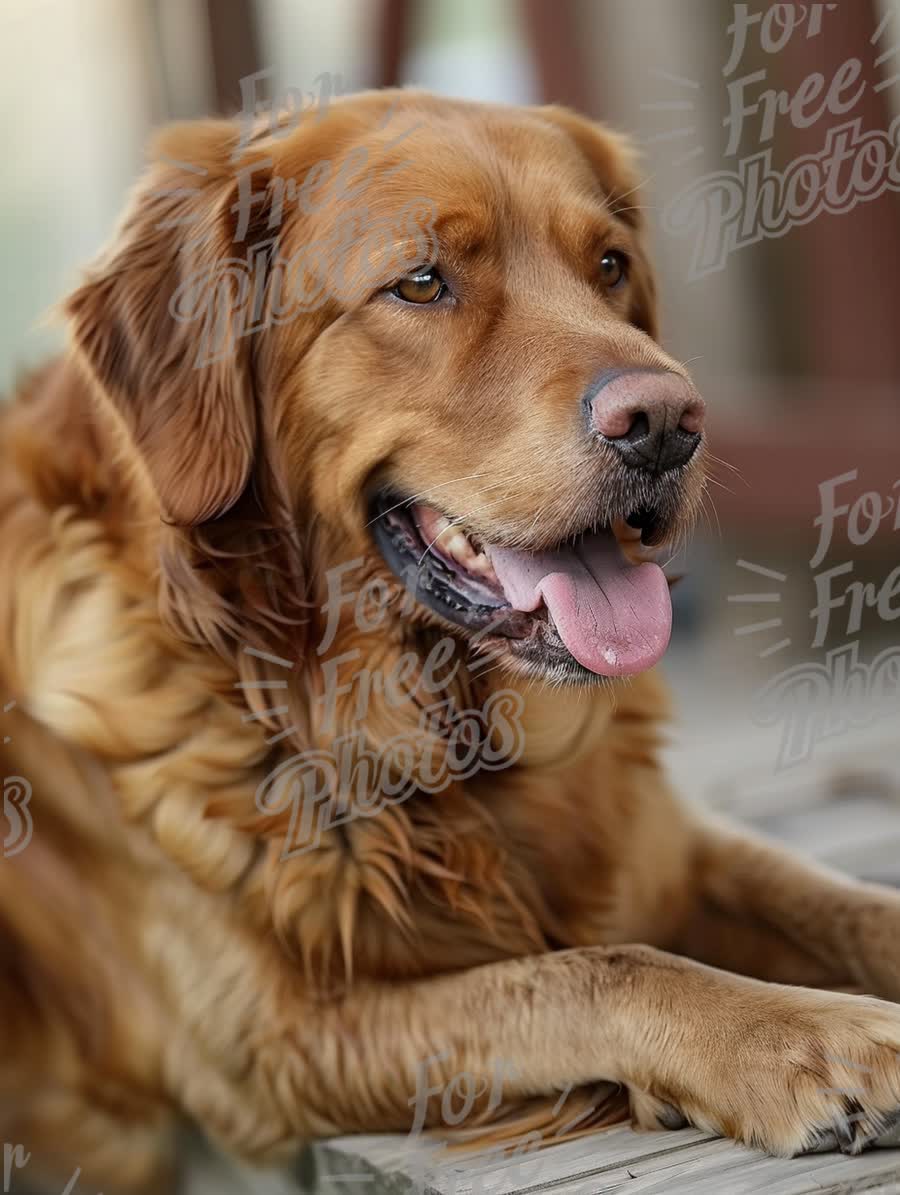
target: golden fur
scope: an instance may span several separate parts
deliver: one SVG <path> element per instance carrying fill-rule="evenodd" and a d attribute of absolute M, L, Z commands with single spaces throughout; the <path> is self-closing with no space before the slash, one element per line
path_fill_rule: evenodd
<path fill-rule="evenodd" d="M 66 304 L 72 349 L 25 384 L 0 417 L 0 679 L 16 706 L 4 719 L 3 770 L 32 782 L 33 842 L 0 865 L 3 1138 L 32 1150 L 34 1167 L 117 1189 L 162 1189 L 179 1119 L 191 1118 L 229 1151 L 263 1161 L 282 1158 L 302 1140 L 343 1131 L 409 1128 L 417 1063 L 445 1051 L 431 1076 L 488 1075 L 499 1058 L 514 1066 L 500 1109 L 476 1108 L 472 1123 L 502 1139 L 551 1122 L 559 1087 L 581 1084 L 581 1107 L 598 1079 L 621 1084 L 636 1122 L 653 1128 L 689 1121 L 781 1153 L 799 1152 L 835 1124 L 855 1150 L 900 1108 L 900 1008 L 815 987 L 852 985 L 889 1000 L 900 999 L 900 897 L 820 870 L 695 814 L 671 795 L 656 756 L 667 697 L 655 675 L 587 690 L 541 686 L 507 668 L 479 669 L 474 653 L 453 678 L 454 695 L 473 708 L 501 686 L 523 697 L 524 756 L 516 763 L 329 829 L 316 849 L 282 858 L 289 813 L 260 811 L 256 790 L 282 758 L 329 744 L 354 725 L 353 694 L 340 697 L 335 727 L 323 719 L 320 644 L 327 570 L 356 557 L 392 589 L 390 618 L 375 634 L 363 634 L 346 607 L 330 655 L 358 648 L 367 669 L 388 671 L 410 647 L 423 655 L 447 630 L 422 608 L 401 612 L 402 596 L 370 542 L 363 493 L 375 472 L 401 479 L 407 493 L 440 489 L 448 509 L 473 512 L 480 532 L 538 548 L 568 534 L 602 478 L 570 426 L 570 405 L 598 364 L 643 365 L 685 373 L 656 344 L 655 298 L 630 155 L 618 137 L 560 109 L 509 110 L 389 91 L 351 97 L 281 139 L 265 133 L 247 151 L 258 167 L 248 245 L 262 243 L 275 184 L 366 148 L 378 164 L 364 192 L 373 219 L 422 194 L 434 198 L 444 247 L 467 278 L 468 314 L 436 326 L 356 297 L 238 340 L 231 355 L 194 369 L 197 328 L 168 315 L 177 285 L 233 250 L 236 128 L 220 122 L 177 127 L 165 133 L 109 252 Z M 598 220 L 627 246 L 635 270 L 624 298 L 602 297 L 585 273 Z M 364 727 L 374 748 L 416 723 L 419 706 L 373 694 Z M 338 200 L 308 213 L 286 206 L 281 229 L 288 248 L 327 236 Z M 627 1112 L 612 1092 L 579 1127 L 595 1126 Z M 702 488 L 702 460 L 691 470 L 682 505 L 689 518 Z M 414 121 L 423 123 L 402 149 L 387 142 Z M 862 1064 L 866 1095 L 842 1096 L 827 1089 L 859 1086 Z M 378 182 L 409 151 L 414 166 Z M 264 686 L 288 680 L 276 703 Z M 186 180 L 177 161 L 203 168 Z"/>

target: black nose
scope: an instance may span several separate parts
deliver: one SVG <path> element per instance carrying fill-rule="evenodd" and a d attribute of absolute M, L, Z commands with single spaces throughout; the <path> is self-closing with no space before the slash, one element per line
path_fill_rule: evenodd
<path fill-rule="evenodd" d="M 623 436 L 606 438 L 619 452 L 624 463 L 631 468 L 647 470 L 656 474 L 664 473 L 687 463 L 700 443 L 701 434 L 688 432 L 668 420 L 666 411 L 653 410 L 636 412 L 630 428 Z"/>
<path fill-rule="evenodd" d="M 601 435 L 603 441 L 616 448 L 626 466 L 658 475 L 688 463 L 701 441 L 705 407 L 702 399 L 690 383 L 681 377 L 670 372 L 634 370 L 606 373 L 589 396 L 593 429 Z"/>

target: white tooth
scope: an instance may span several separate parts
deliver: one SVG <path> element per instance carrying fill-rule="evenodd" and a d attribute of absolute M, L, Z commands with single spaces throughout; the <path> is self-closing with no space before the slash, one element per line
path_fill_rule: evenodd
<path fill-rule="evenodd" d="M 456 561 L 468 572 L 495 583 L 498 583 L 489 558 L 485 552 L 476 552 L 471 542 L 463 532 L 443 517 L 435 517 L 430 529 L 433 546 L 438 547 L 443 554 Z"/>
<path fill-rule="evenodd" d="M 448 534 L 448 530 L 451 526 L 447 520 L 441 519 L 442 526 L 436 523 L 429 528 L 429 537 L 433 543 L 437 544 L 443 548 L 453 539 L 453 533 Z"/>
<path fill-rule="evenodd" d="M 450 534 L 443 537 L 441 541 L 441 546 L 444 551 L 452 556 L 461 563 L 465 563 L 471 554 L 471 549 L 468 541 L 464 534 L 458 531 L 455 531 Z"/>
<path fill-rule="evenodd" d="M 470 566 L 470 570 L 483 578 L 494 581 L 497 581 L 494 571 L 488 558 L 485 553 L 479 553 L 474 559 Z"/>

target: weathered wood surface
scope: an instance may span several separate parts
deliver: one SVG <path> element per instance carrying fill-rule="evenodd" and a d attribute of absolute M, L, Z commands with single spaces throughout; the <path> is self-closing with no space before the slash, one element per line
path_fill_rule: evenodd
<path fill-rule="evenodd" d="M 752 1195 L 818 1195 L 873 1190 L 900 1192 L 900 1149 L 880 1149 L 856 1158 L 830 1153 L 795 1159 L 773 1159 L 735 1144 L 690 1130 L 646 1135 L 621 1126 L 588 1139 L 563 1144 L 531 1156 L 518 1170 L 507 1162 L 457 1161 L 423 1174 L 405 1141 L 367 1138 L 341 1142 L 341 1153 L 330 1154 L 321 1165 L 314 1191 L 341 1195 L 352 1190 L 377 1195 L 406 1192 L 410 1195 L 596 1195 Z M 384 1178 L 377 1178 L 368 1165 L 375 1167 Z"/>

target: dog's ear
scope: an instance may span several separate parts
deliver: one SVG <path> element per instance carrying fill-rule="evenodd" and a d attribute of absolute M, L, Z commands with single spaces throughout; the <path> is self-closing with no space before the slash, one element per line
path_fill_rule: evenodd
<path fill-rule="evenodd" d="M 646 243 L 647 232 L 639 193 L 643 183 L 637 166 L 638 156 L 629 139 L 598 123 L 590 121 L 565 108 L 553 105 L 541 108 L 540 112 L 568 134 L 589 163 L 612 210 L 636 233 L 639 249 L 638 258 L 631 273 L 631 322 L 658 340 L 657 292 L 656 283 Z"/>
<path fill-rule="evenodd" d="M 254 228 L 242 230 L 242 243 L 236 245 L 236 171 L 232 157 L 239 140 L 237 127 L 224 121 L 170 126 L 155 142 L 149 171 L 139 184 L 112 245 L 65 305 L 77 352 L 99 390 L 118 412 L 160 504 L 163 519 L 187 527 L 217 517 L 238 500 L 250 476 L 257 433 L 252 383 L 251 337 L 244 337 L 247 305 L 251 300 L 247 233 L 260 235 L 261 207 L 254 208 Z M 255 199 L 264 193 L 265 184 L 258 172 L 253 177 Z M 210 318 L 198 328 L 197 310 L 207 302 Z"/>

